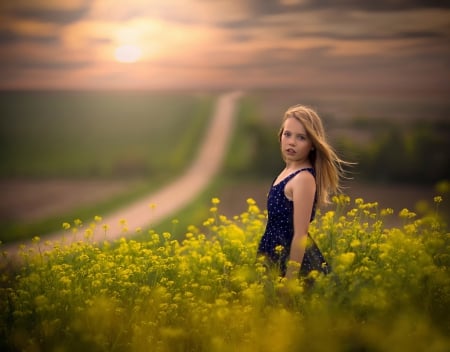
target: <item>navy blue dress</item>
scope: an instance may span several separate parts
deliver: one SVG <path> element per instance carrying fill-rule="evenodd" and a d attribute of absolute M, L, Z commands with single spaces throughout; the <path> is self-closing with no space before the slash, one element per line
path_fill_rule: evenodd
<path fill-rule="evenodd" d="M 287 262 L 288 262 L 291 244 L 294 232 L 293 217 L 293 201 L 289 200 L 285 195 L 284 190 L 287 183 L 300 172 L 305 171 L 310 172 L 315 178 L 315 172 L 313 168 L 304 168 L 296 171 L 289 175 L 276 185 L 272 184 L 267 201 L 268 219 L 265 231 L 260 241 L 258 249 L 258 254 L 263 255 L 273 264 L 279 268 L 283 276 L 285 275 Z M 300 275 L 306 275 L 312 270 L 317 270 L 328 274 L 329 268 L 318 247 L 308 233 L 308 241 L 300 271 Z M 316 208 L 316 197 L 311 212 L 310 221 L 314 220 Z"/>

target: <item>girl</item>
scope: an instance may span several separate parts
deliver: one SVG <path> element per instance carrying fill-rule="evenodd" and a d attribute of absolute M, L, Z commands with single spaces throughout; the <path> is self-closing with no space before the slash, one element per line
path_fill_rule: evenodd
<path fill-rule="evenodd" d="M 285 162 L 285 167 L 274 181 L 270 190 L 267 203 L 268 217 L 265 231 L 258 248 L 258 253 L 266 257 L 270 263 L 279 267 L 281 275 L 289 279 L 295 277 L 295 265 L 287 265 L 288 261 L 297 262 L 300 269 L 300 274 L 305 276 L 312 270 L 318 270 L 324 273 L 329 273 L 329 268 L 319 249 L 308 233 L 309 223 L 314 219 L 316 206 L 322 206 L 328 203 L 329 194 L 339 190 L 339 179 L 343 172 L 342 166 L 346 163 L 339 158 L 327 142 L 321 120 L 317 113 L 308 107 L 300 105 L 295 105 L 286 111 L 280 130 L 279 135 L 282 156 Z M 308 237 L 311 245 L 306 246 Z"/>

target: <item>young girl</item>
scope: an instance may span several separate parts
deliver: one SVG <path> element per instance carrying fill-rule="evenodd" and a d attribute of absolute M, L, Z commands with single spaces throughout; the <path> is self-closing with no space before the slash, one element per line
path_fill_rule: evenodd
<path fill-rule="evenodd" d="M 346 163 L 339 158 L 327 142 L 321 120 L 317 113 L 308 107 L 300 105 L 296 105 L 286 110 L 279 134 L 282 156 L 285 162 L 285 167 L 274 181 L 270 190 L 267 203 L 268 217 L 266 228 L 259 245 L 258 253 L 266 257 L 271 264 L 279 267 L 281 275 L 293 279 L 296 270 L 295 265 L 287 265 L 289 261 L 297 262 L 300 267 L 300 275 L 306 276 L 311 270 L 318 270 L 328 274 L 329 267 L 317 246 L 308 233 L 309 223 L 314 219 L 316 206 L 322 206 L 328 203 L 329 194 L 338 191 L 340 177 L 343 171 L 342 165 Z M 306 246 L 307 240 L 312 243 Z"/>

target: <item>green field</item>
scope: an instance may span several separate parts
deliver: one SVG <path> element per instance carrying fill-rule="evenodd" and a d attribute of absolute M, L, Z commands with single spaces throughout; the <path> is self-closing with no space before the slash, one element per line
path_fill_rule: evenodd
<path fill-rule="evenodd" d="M 189 163 L 196 146 L 196 141 L 202 136 L 203 128 L 210 114 L 214 96 L 184 93 L 118 92 L 0 92 L 0 99 L 0 177 L 93 177 L 97 178 L 169 176 L 185 167 Z"/>
<path fill-rule="evenodd" d="M 210 118 L 216 98 L 215 94 L 147 92 L 0 92 L 0 155 L 2 162 L 0 166 L 0 179 L 52 179 L 89 180 L 117 180 L 129 182 L 129 187 L 123 192 L 103 201 L 76 207 L 69 211 L 61 212 L 36 220 L 29 219 L 21 220 L 2 215 L 0 222 L 2 228 L 0 240 L 4 242 L 28 238 L 60 229 L 61 222 L 68 219 L 80 218 L 86 220 L 97 214 L 104 214 L 139 197 L 176 177 L 189 165 Z"/>

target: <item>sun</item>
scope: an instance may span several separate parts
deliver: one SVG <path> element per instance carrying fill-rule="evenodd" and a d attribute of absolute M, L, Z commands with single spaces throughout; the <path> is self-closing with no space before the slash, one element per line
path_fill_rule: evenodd
<path fill-rule="evenodd" d="M 134 45 L 123 45 L 118 47 L 117 47 L 115 51 L 115 59 L 120 62 L 125 63 L 132 63 L 136 62 L 140 59 L 142 54 L 141 50 L 138 46 Z"/>

